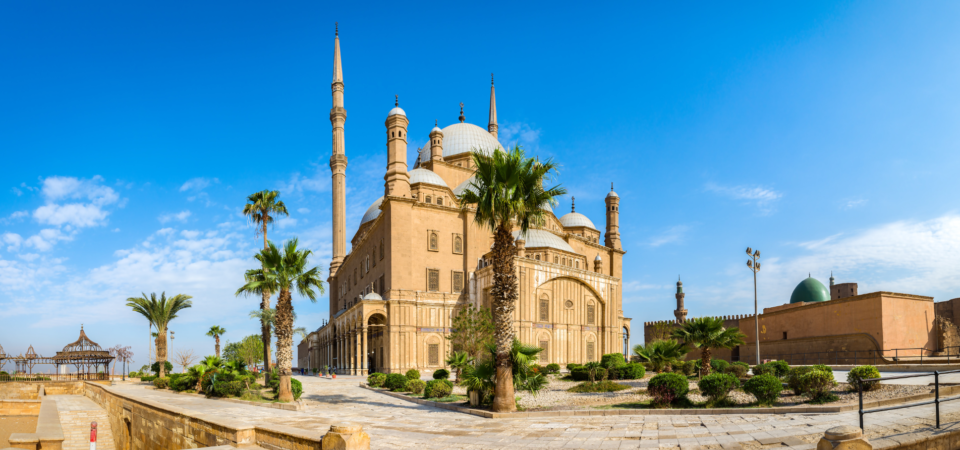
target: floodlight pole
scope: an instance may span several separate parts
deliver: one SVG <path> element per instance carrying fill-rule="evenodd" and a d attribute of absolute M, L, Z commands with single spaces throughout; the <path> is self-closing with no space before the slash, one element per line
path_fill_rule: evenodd
<path fill-rule="evenodd" d="M 758 261 L 760 254 L 760 250 L 753 251 L 749 246 L 746 251 L 748 255 L 751 259 L 747 261 L 747 265 L 753 273 L 754 283 L 754 302 L 755 312 L 754 316 L 755 320 L 756 356 L 756 364 L 761 364 L 759 346 L 759 321 L 757 295 L 757 273 L 760 269 L 761 264 Z"/>

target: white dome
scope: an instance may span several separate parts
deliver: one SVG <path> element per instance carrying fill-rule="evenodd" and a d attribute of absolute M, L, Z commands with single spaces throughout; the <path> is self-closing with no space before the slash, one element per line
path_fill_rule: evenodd
<path fill-rule="evenodd" d="M 390 116 L 397 115 L 401 115 L 405 116 L 405 111 L 398 106 L 394 107 L 396 108 L 391 109 L 389 113 L 388 112 L 388 117 Z"/>
<path fill-rule="evenodd" d="M 446 157 L 467 153 L 477 149 L 487 154 L 498 148 L 503 149 L 505 148 L 486 130 L 476 125 L 465 123 L 456 123 L 441 130 L 444 136 L 443 141 L 443 156 Z M 429 152 L 425 152 L 421 156 L 421 160 L 425 162 L 429 160 L 430 156 Z"/>
<path fill-rule="evenodd" d="M 431 134 L 433 134 L 435 132 L 441 132 L 442 134 L 442 130 L 438 127 L 436 126 L 431 130 Z"/>
<path fill-rule="evenodd" d="M 565 228 L 572 227 L 587 227 L 592 229 L 597 230 L 597 229 L 590 219 L 583 215 L 575 212 L 572 212 L 567 214 L 560 218 L 561 223 Z"/>
<path fill-rule="evenodd" d="M 539 229 L 529 229 L 523 236 L 526 248 L 534 248 L 547 247 L 565 251 L 575 253 L 571 246 L 563 239 L 550 232 Z M 513 238 L 516 240 L 520 235 L 520 231 L 513 231 Z"/>
<path fill-rule="evenodd" d="M 444 187 L 448 187 L 444 180 L 438 175 L 432 171 L 422 168 L 417 168 L 409 172 L 409 183 L 412 185 L 419 183 L 425 183 Z"/>
<path fill-rule="evenodd" d="M 361 226 L 366 223 L 375 220 L 379 216 L 381 212 L 380 207 L 384 197 L 381 196 L 369 207 L 363 216 L 361 222 Z"/>
<path fill-rule="evenodd" d="M 598 254 L 595 259 L 595 261 L 602 261 L 602 259 L 600 255 Z"/>
<path fill-rule="evenodd" d="M 472 176 L 460 184 L 455 188 L 453 190 L 454 195 L 458 196 L 459 197 L 463 191 L 467 189 L 467 188 L 474 179 L 474 177 Z"/>
<path fill-rule="evenodd" d="M 611 190 L 606 196 L 606 198 L 619 198 L 618 194 L 614 191 L 611 188 Z"/>
<path fill-rule="evenodd" d="M 363 300 L 383 300 L 381 296 L 375 292 L 373 292 L 366 294 L 363 298 Z"/>

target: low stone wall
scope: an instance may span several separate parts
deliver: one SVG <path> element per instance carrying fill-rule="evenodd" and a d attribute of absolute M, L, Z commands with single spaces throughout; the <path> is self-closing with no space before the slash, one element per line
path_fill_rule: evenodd
<path fill-rule="evenodd" d="M 62 450 L 64 437 L 56 402 L 52 400 L 35 401 L 35 402 L 23 401 L 37 405 L 36 412 L 38 419 L 35 433 L 13 433 L 8 440 L 12 447 L 24 449 L 49 450 Z M 0 404 L 0 411 L 4 406 Z"/>
<path fill-rule="evenodd" d="M 47 395 L 83 395 L 83 382 L 79 381 L 12 381 L 10 382 L 0 382 L 0 399 L 14 399 L 35 400 L 39 398 L 38 394 L 42 386 Z"/>
<path fill-rule="evenodd" d="M 195 414 L 177 407 L 151 401 L 131 398 L 98 384 L 86 382 L 84 395 L 91 399 L 107 411 L 114 434 L 114 438 L 117 448 L 133 450 L 164 450 L 174 448 L 194 448 L 230 445 L 235 447 L 251 445 L 258 445 L 267 449 L 290 449 L 297 450 L 320 449 L 323 432 L 312 433 L 299 429 L 274 425 L 256 426 L 234 422 L 217 417 Z"/>
<path fill-rule="evenodd" d="M 40 400 L 0 399 L 0 416 L 35 416 L 39 414 L 41 404 Z"/>

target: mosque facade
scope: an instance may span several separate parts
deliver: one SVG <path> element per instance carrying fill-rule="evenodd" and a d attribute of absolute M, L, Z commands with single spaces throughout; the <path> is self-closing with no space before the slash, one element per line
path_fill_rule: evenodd
<path fill-rule="evenodd" d="M 493 242 L 492 232 L 475 224 L 473 211 L 460 209 L 457 196 L 468 187 L 473 173 L 471 151 L 491 152 L 504 147 L 499 143 L 495 91 L 492 80 L 487 129 L 466 122 L 461 105 L 459 121 L 443 128 L 435 126 L 429 134 L 429 144 L 420 150 L 413 168 L 408 168 L 407 130 L 410 120 L 397 101 L 385 120 L 386 155 L 383 196 L 370 205 L 353 237 L 347 253 L 345 210 L 347 153 L 344 137 L 344 89 L 339 36 L 335 36 L 331 120 L 333 140 L 330 164 L 332 175 L 332 259 L 329 272 L 330 318 L 298 344 L 298 366 L 304 368 L 333 367 L 338 374 L 401 373 L 414 368 L 426 373 L 443 368 L 450 351 L 451 320 L 460 307 L 491 307 L 492 267 L 490 253 Z M 622 306 L 623 251 L 618 226 L 620 197 L 612 189 L 605 195 L 605 229 L 601 232 L 587 216 L 573 211 L 558 217 L 550 208 L 545 224 L 522 235 L 515 230 L 519 292 L 514 318 L 516 336 L 523 342 L 543 348 L 540 364 L 597 362 L 605 353 L 626 352 L 632 319 L 624 317 Z"/>

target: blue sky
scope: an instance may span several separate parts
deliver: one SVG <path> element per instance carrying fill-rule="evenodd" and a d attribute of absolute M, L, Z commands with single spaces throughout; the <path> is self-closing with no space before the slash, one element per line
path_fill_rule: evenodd
<path fill-rule="evenodd" d="M 270 6 L 253 2 L 73 3 L 6 2 L 0 8 L 0 144 L 7 168 L 0 187 L 0 343 L 8 353 L 21 353 L 32 343 L 40 354 L 51 354 L 76 338 L 80 322 L 102 346 L 133 345 L 137 361 L 146 361 L 147 323 L 123 306 L 127 297 L 157 291 L 194 295 L 194 307 L 175 321 L 173 348 L 211 354 L 210 324 L 223 325 L 233 341 L 258 330 L 246 314 L 258 301 L 233 296 L 259 242 L 239 213 L 247 194 L 265 188 L 280 190 L 292 214 L 270 232 L 279 241 L 297 236 L 319 255 L 315 262 L 326 270 L 330 254 L 329 118 L 334 21 L 340 21 L 347 107 L 348 223 L 351 236 L 364 210 L 381 194 L 385 161 L 383 121 L 396 93 L 409 116 L 412 148 L 425 144 L 433 121 L 454 124 L 463 101 L 468 122 L 485 125 L 490 72 L 496 73 L 501 139 L 561 163 L 560 181 L 577 197 L 577 209 L 603 228 L 603 198 L 612 181 L 621 197 L 625 268 L 624 310 L 639 331 L 644 321 L 672 318 L 674 282 L 683 276 L 690 315 L 741 314 L 752 311 L 752 279 L 745 265 L 745 247 L 761 248 L 764 265 L 759 277 L 760 307 L 782 304 L 808 272 L 825 283 L 832 269 L 839 282 L 860 282 L 860 292 L 886 290 L 933 296 L 939 301 L 960 296 L 960 216 L 956 204 L 960 102 L 958 4 L 949 2 L 813 2 L 737 4 L 685 3 L 587 7 L 582 4 L 467 3 L 333 5 L 299 1 Z M 299 325 L 316 329 L 328 312 L 325 296 L 316 305 L 298 299 Z M 569 211 L 569 197 L 556 210 Z"/>

